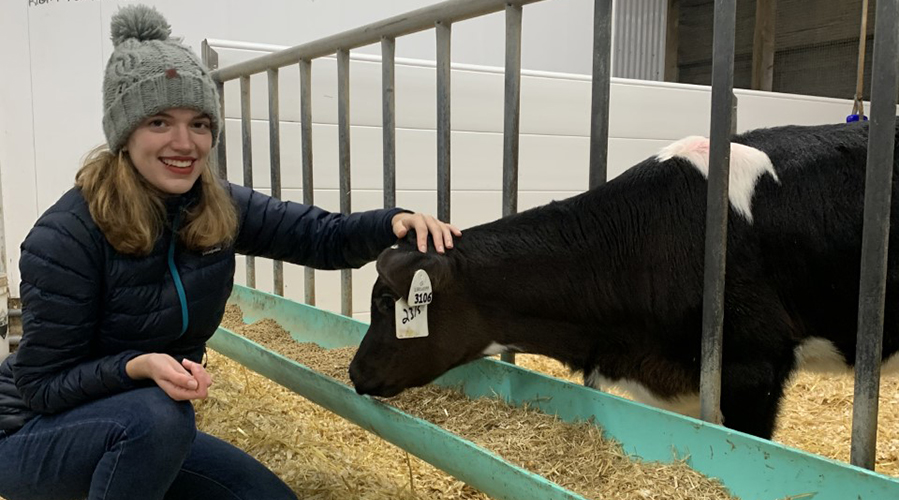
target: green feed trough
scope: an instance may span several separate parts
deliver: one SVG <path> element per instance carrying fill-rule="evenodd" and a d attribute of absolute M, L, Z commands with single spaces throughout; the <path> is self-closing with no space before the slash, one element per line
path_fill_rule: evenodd
<path fill-rule="evenodd" d="M 899 499 L 899 480 L 840 462 L 813 455 L 712 424 L 653 408 L 489 358 L 453 369 L 435 382 L 441 385 L 460 387 L 469 397 L 500 396 L 512 404 L 536 406 L 567 421 L 592 419 L 608 436 L 620 442 L 626 452 L 645 460 L 668 462 L 685 457 L 689 466 L 702 474 L 718 479 L 736 496 L 745 500 L 772 500 L 798 498 L 813 500 L 880 500 Z M 583 497 L 525 470 L 464 439 L 367 396 L 360 396 L 343 384 L 222 328 L 210 341 L 210 347 L 404 449 L 495 498 L 513 500 L 583 499 Z M 314 342 L 327 349 L 359 344 L 368 326 L 364 323 L 256 290 L 235 285 L 230 302 L 241 307 L 246 323 L 269 317 L 282 325 L 299 342 Z"/>

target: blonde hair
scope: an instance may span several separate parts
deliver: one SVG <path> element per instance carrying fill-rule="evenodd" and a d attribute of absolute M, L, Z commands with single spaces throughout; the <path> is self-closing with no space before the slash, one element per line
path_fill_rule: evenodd
<path fill-rule="evenodd" d="M 165 215 L 164 195 L 149 183 L 139 174 L 128 156 L 122 152 L 114 154 L 103 145 L 90 152 L 76 176 L 76 186 L 80 188 L 87 202 L 92 217 L 111 245 L 120 253 L 140 256 L 149 254 L 165 227 Z M 208 162 L 199 179 L 201 184 L 199 200 L 187 213 L 179 232 L 180 241 L 191 250 L 201 250 L 233 241 L 237 230 L 237 215 L 234 203 Z"/>

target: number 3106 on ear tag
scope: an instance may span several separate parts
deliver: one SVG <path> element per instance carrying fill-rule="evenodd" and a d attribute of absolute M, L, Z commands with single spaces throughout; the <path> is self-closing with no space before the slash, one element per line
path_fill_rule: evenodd
<path fill-rule="evenodd" d="M 414 274 L 407 299 L 401 298 L 395 302 L 396 337 L 401 339 L 425 337 L 429 336 L 427 310 L 428 306 L 433 300 L 433 294 L 430 279 L 426 271 L 420 269 Z"/>
<path fill-rule="evenodd" d="M 420 269 L 415 272 L 412 280 L 407 300 L 408 304 L 415 306 L 423 306 L 429 304 L 433 301 L 432 285 L 429 276 L 425 270 Z"/>

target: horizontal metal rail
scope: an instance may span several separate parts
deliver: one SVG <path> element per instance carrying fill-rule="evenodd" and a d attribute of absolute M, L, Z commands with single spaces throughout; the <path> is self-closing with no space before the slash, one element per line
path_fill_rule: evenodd
<path fill-rule="evenodd" d="M 541 0 L 449 0 L 444 2 L 419 9 L 291 48 L 216 70 L 211 72 L 211 77 L 217 81 L 227 81 L 298 63 L 302 60 L 309 60 L 333 54 L 340 50 L 348 51 L 352 49 L 381 42 L 382 37 L 394 38 L 434 28 L 435 20 L 448 25 L 460 21 L 504 10 L 507 5 L 527 5 Z"/>

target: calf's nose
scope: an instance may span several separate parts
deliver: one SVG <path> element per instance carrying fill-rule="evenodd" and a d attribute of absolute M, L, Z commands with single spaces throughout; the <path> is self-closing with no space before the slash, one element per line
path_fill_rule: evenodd
<path fill-rule="evenodd" d="M 362 376 L 361 371 L 358 366 L 358 363 L 354 362 L 350 364 L 349 375 L 357 394 L 363 395 L 369 393 L 371 388 L 369 383 L 365 385 L 366 377 Z"/>

